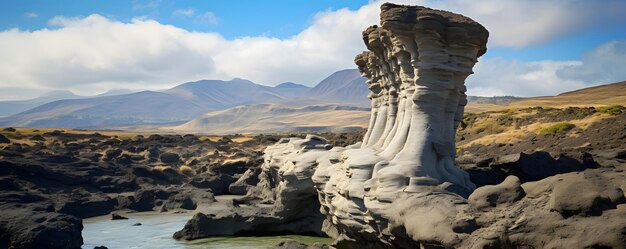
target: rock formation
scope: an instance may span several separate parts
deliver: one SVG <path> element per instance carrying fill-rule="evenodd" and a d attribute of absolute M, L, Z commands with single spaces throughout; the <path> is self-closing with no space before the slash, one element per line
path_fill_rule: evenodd
<path fill-rule="evenodd" d="M 452 232 L 454 227 L 466 225 L 463 217 L 457 217 L 457 203 L 464 203 L 465 199 L 475 188 L 467 173 L 454 166 L 455 149 L 454 142 L 455 129 L 462 117 L 466 99 L 464 81 L 471 73 L 477 58 L 486 52 L 487 30 L 479 24 L 461 15 L 420 7 L 385 4 L 381 8 L 381 26 L 371 26 L 363 32 L 363 39 L 369 51 L 359 54 L 355 60 L 362 75 L 368 78 L 372 108 L 370 125 L 360 148 L 345 150 L 337 155 L 337 164 L 321 164 L 313 177 L 323 207 L 322 211 L 338 232 L 350 240 L 388 245 L 410 245 L 415 241 L 439 241 L 446 245 L 455 244 L 460 238 Z"/>
<path fill-rule="evenodd" d="M 321 229 L 325 217 L 319 212 L 320 204 L 311 178 L 320 162 L 329 161 L 326 157 L 331 146 L 324 138 L 308 134 L 307 138 L 282 138 L 274 145 L 267 147 L 264 152 L 264 161 L 259 172 L 255 169 L 250 169 L 236 182 L 230 185 L 230 189 L 238 191 L 244 189 L 248 190 L 246 196 L 234 201 L 236 205 L 224 210 L 206 215 L 202 213 L 196 214 L 185 226 L 182 230 L 174 234 L 175 239 L 194 239 L 212 236 L 235 235 L 265 235 L 288 234 L 324 235 Z M 256 185 L 247 185 L 252 182 Z"/>
<path fill-rule="evenodd" d="M 237 220 L 229 224 L 229 234 L 263 234 L 270 230 L 297 233 L 317 233 L 318 228 L 335 239 L 334 245 L 338 248 L 588 248 L 623 248 L 626 244 L 624 233 L 626 229 L 625 164 L 619 167 L 590 169 L 582 172 L 553 175 L 568 171 L 533 172 L 520 161 L 521 156 L 499 159 L 503 175 L 496 183 L 476 189 L 467 172 L 455 166 L 455 131 L 463 116 L 466 99 L 464 84 L 478 58 L 486 52 L 487 30 L 469 18 L 453 13 L 416 6 L 405 6 L 386 3 L 381 6 L 381 25 L 367 28 L 363 33 L 363 39 L 369 51 L 357 55 L 355 62 L 369 85 L 372 111 L 368 129 L 361 143 L 345 147 L 331 147 L 322 137 L 312 136 L 283 139 L 265 150 L 264 163 L 258 171 L 250 170 L 229 188 L 238 191 L 246 190 L 248 195 L 237 201 L 250 206 L 269 207 L 271 211 L 243 216 L 236 210 L 234 216 L 198 216 L 188 223 L 184 230 L 178 233 L 180 238 L 195 238 L 218 233 L 204 230 L 224 226 L 224 221 Z M 580 196 L 574 186 L 582 186 L 587 192 Z M 523 171 L 505 170 L 515 168 Z"/>

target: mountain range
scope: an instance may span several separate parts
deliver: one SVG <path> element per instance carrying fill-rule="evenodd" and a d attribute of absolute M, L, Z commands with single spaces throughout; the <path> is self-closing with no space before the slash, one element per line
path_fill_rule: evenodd
<path fill-rule="evenodd" d="M 368 123 L 370 108 L 350 106 L 335 104 L 323 104 L 300 106 L 293 106 L 282 104 L 255 104 L 238 106 L 225 110 L 207 113 L 200 116 L 182 125 L 171 127 L 161 127 L 160 131 L 171 131 L 175 132 L 221 134 L 245 133 L 303 132 L 345 132 L 366 127 Z"/>
<path fill-rule="evenodd" d="M 0 127 L 14 126 L 19 127 L 54 127 L 63 128 L 152 130 L 157 129 L 168 132 L 220 133 L 256 133 L 302 131 L 344 131 L 366 126 L 369 118 L 369 102 L 367 85 L 356 69 L 347 69 L 333 73 L 313 87 L 290 82 L 281 83 L 275 86 L 264 86 L 244 79 L 236 78 L 228 81 L 214 80 L 203 80 L 185 83 L 163 91 L 153 91 L 131 92 L 119 89 L 91 97 L 78 96 L 68 91 L 59 91 L 34 99 L 22 101 L 0 101 L 0 114 L 15 114 L 0 118 Z M 626 82 L 619 82 L 565 93 L 552 97 L 520 98 L 511 96 L 493 97 L 482 97 L 468 96 L 469 103 L 466 107 L 466 112 L 475 112 L 534 106 L 592 105 L 626 104 Z"/>
<path fill-rule="evenodd" d="M 220 134 L 247 133 L 296 132 L 313 132 L 317 131 L 324 132 L 328 131 L 339 132 L 347 131 L 359 128 L 367 128 L 370 115 L 369 108 L 359 108 L 333 104 L 322 104 L 303 106 L 290 106 L 286 104 L 273 104 L 269 105 L 255 104 L 234 107 L 230 109 L 207 113 L 181 125 L 160 127 L 160 131 L 195 133 Z M 563 93 L 556 96 L 527 98 L 522 98 L 509 96 L 491 97 L 482 97 L 468 96 L 468 104 L 465 109 L 466 112 L 502 111 L 510 109 L 517 109 L 538 106 L 548 108 L 562 108 L 570 106 L 589 106 L 626 105 L 626 82 L 615 83 L 580 89 L 575 91 Z"/>
<path fill-rule="evenodd" d="M 22 112 L 6 117 L 0 118 L 0 126 L 39 127 L 92 128 L 111 128 L 137 125 L 182 123 L 208 112 L 217 111 L 241 105 L 279 103 L 294 105 L 303 105 L 317 103 L 342 103 L 355 106 L 367 106 L 368 102 L 366 96 L 368 91 L 365 83 L 365 78 L 361 77 L 356 69 L 347 69 L 333 73 L 313 88 L 290 82 L 286 82 L 273 87 L 257 84 L 248 80 L 237 78 L 229 81 L 213 80 L 206 80 L 184 83 L 164 91 L 146 91 L 124 94 L 89 97 L 69 96 L 65 99 L 48 102 L 43 99 L 38 99 L 26 102 L 34 107 L 24 105 Z"/>

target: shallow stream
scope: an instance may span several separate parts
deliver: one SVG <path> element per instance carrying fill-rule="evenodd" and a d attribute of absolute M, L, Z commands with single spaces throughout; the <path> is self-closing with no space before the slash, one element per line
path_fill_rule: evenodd
<path fill-rule="evenodd" d="M 102 245 L 111 249 L 142 248 L 157 249 L 164 248 L 173 249 L 177 248 L 186 249 L 206 248 L 211 249 L 261 249 L 270 248 L 281 241 L 288 240 L 295 240 L 302 243 L 311 244 L 318 242 L 330 244 L 332 242 L 330 238 L 325 238 L 295 235 L 283 236 L 253 237 L 218 237 L 189 241 L 178 241 L 173 239 L 172 236 L 175 232 L 183 228 L 185 224 L 192 216 L 192 214 L 161 214 L 153 212 L 147 212 L 145 213 L 135 213 L 123 214 L 129 220 L 112 220 L 110 215 L 91 218 L 83 220 L 84 228 L 82 234 L 84 240 L 84 244 L 82 248 L 89 249 Z M 137 223 L 142 223 L 138 226 L 133 225 Z"/>

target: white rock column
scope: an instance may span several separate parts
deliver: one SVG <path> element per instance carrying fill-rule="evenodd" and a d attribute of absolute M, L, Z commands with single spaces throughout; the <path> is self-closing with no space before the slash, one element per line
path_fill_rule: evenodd
<path fill-rule="evenodd" d="M 448 12 L 429 9 L 424 7 L 383 4 L 381 8 L 381 26 L 371 26 L 363 32 L 363 39 L 369 51 L 360 54 L 354 59 L 362 75 L 368 78 L 372 108 L 372 113 L 369 127 L 360 148 L 335 149 L 330 163 L 320 165 L 312 177 L 319 194 L 323 212 L 334 231 L 349 239 L 377 241 L 392 244 L 402 236 L 439 241 L 443 244 L 451 244 L 459 237 L 444 235 L 438 231 L 431 233 L 421 228 L 407 227 L 406 221 L 409 214 L 415 217 L 430 217 L 424 210 L 432 210 L 432 222 L 448 230 L 458 211 L 459 206 L 475 187 L 469 179 L 469 175 L 454 165 L 455 149 L 455 130 L 462 118 L 466 100 L 464 80 L 470 75 L 478 57 L 485 53 L 488 34 L 486 29 L 469 18 Z M 429 208 L 430 203 L 438 207 Z"/>

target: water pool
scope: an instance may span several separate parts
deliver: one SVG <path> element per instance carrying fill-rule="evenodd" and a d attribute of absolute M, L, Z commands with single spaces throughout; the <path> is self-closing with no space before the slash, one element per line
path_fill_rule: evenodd
<path fill-rule="evenodd" d="M 329 238 L 296 235 L 280 236 L 250 237 L 216 237 L 191 241 L 177 241 L 172 238 L 173 233 L 183 228 L 185 224 L 192 216 L 192 214 L 161 214 L 153 212 L 148 212 L 144 213 L 137 213 L 123 214 L 129 220 L 111 220 L 109 216 L 102 216 L 82 220 L 84 227 L 82 234 L 84 240 L 84 244 L 82 248 L 89 249 L 102 245 L 112 249 L 138 248 L 153 249 L 177 248 L 184 249 L 197 249 L 201 248 L 214 249 L 262 249 L 269 248 L 285 240 L 295 240 L 302 243 L 311 244 L 318 242 L 329 244 L 333 241 Z M 143 225 L 137 226 L 133 225 L 140 222 Z"/>

